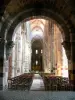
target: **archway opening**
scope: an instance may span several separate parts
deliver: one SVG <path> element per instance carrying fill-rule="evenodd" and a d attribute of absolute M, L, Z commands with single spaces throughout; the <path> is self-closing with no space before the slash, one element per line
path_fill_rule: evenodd
<path fill-rule="evenodd" d="M 38 38 L 37 40 L 35 40 L 32 44 L 32 51 L 31 64 L 31 71 L 33 71 L 42 72 L 43 70 L 43 64 L 42 59 L 43 61 L 42 56 L 43 58 L 42 54 L 42 51 L 43 47 L 42 49 L 43 45 Z"/>
<path fill-rule="evenodd" d="M 60 27 L 59 26 L 55 21 L 51 19 L 47 20 L 45 19 L 35 18 L 26 22 L 22 22 L 17 29 L 15 28 L 12 40 L 13 40 L 15 45 L 14 46 L 12 50 L 12 55 L 11 53 L 12 59 L 12 64 L 11 62 L 12 69 L 12 75 L 8 75 L 12 77 L 17 76 L 23 73 L 29 73 L 33 71 L 36 72 L 36 71 L 40 72 L 47 73 L 57 76 L 68 77 L 68 61 L 65 50 L 62 44 L 64 37 L 64 33 Z M 9 72 L 11 72 L 10 70 Z"/>
<path fill-rule="evenodd" d="M 22 75 L 24 76 L 26 73 L 28 78 L 30 74 L 35 74 L 37 73 L 43 77 L 45 78 L 45 77 L 49 78 L 50 76 L 50 81 L 52 77 L 55 77 L 55 81 L 58 83 L 59 83 L 59 82 L 56 81 L 61 80 L 65 82 L 63 79 L 64 77 L 68 84 L 69 79 L 68 74 L 68 61 L 66 53 L 64 48 L 62 44 L 62 43 L 65 39 L 64 32 L 63 30 L 54 20 L 43 17 L 36 17 L 26 21 L 24 20 L 18 24 L 16 28 L 14 30 L 12 37 L 13 44 L 14 44 L 10 54 L 8 58 L 8 67 L 9 65 L 8 74 L 5 79 L 9 78 L 7 79 L 16 80 L 13 83 L 17 80 L 18 80 L 18 76 L 19 77 L 23 79 Z M 32 76 L 34 75 L 31 75 L 31 80 L 32 78 Z M 9 83 L 8 84 L 9 86 Z M 60 85 L 61 83 L 59 84 Z"/>

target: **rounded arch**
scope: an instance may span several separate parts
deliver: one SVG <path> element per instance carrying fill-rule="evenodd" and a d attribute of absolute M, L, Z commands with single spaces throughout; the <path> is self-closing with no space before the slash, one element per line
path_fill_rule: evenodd
<path fill-rule="evenodd" d="M 39 50 L 43 49 L 43 40 L 39 38 L 40 39 L 36 39 L 32 40 L 31 45 L 32 51 L 36 49 L 41 49 Z"/>
<path fill-rule="evenodd" d="M 34 26 L 31 31 L 32 32 L 35 30 L 41 30 L 39 31 L 44 32 L 42 28 L 41 27 L 37 25 L 38 26 Z"/>
<path fill-rule="evenodd" d="M 27 19 L 25 21 L 32 19 L 30 18 L 34 19 L 34 17 L 41 18 L 39 17 L 46 19 L 52 18 L 53 19 L 61 26 L 64 31 L 64 33 L 65 33 L 69 35 L 68 32 L 69 34 L 69 29 L 67 28 L 67 24 L 66 26 L 64 19 L 59 15 L 54 13 L 56 12 L 51 11 L 46 10 L 48 9 L 40 9 L 40 13 L 37 14 L 35 10 L 36 9 L 33 9 L 27 12 L 24 12 L 18 15 L 20 16 L 16 17 L 16 18 L 13 22 L 8 30 L 7 36 L 7 40 L 11 40 L 12 38 L 13 32 L 16 26 L 22 21 L 24 20 L 22 19 Z"/>
<path fill-rule="evenodd" d="M 31 41 L 31 43 L 32 45 L 34 41 L 39 40 L 42 45 L 43 43 L 43 39 L 41 37 L 36 35 Z"/>
<path fill-rule="evenodd" d="M 65 39 L 67 35 L 67 37 L 70 41 L 69 37 L 70 39 L 69 34 L 71 32 L 68 32 L 72 30 L 71 29 L 67 27 L 67 23 L 65 23 L 64 16 L 63 18 L 60 14 L 59 16 L 59 13 L 56 13 L 50 9 L 44 8 L 45 9 L 40 9 L 39 8 L 40 12 L 36 12 L 38 11 L 38 9 L 32 8 L 28 9 L 30 10 L 26 10 L 17 14 L 18 15 L 14 15 L 14 17 L 10 19 L 12 20 L 8 22 L 9 17 L 6 21 L 6 23 L 5 21 L 1 30 L 1 33 L 3 33 L 1 37 L 4 37 L 5 34 L 7 34 L 6 39 L 7 41 L 12 40 L 12 36 L 15 28 L 19 23 L 25 19 L 25 21 L 36 18 L 36 17 L 39 18 L 40 17 L 46 19 L 52 18 L 54 20 L 59 24 L 64 31 L 65 35 Z M 5 25 L 5 30 L 4 28 Z M 70 24 L 71 26 L 71 23 Z"/>
<path fill-rule="evenodd" d="M 39 18 L 37 21 L 38 21 L 38 23 L 40 23 L 44 26 L 43 20 L 42 22 Z M 36 22 L 36 19 L 32 20 L 31 24 L 34 24 Z"/>
<path fill-rule="evenodd" d="M 68 8 L 66 4 L 64 3 L 62 3 L 62 1 L 65 2 L 66 2 L 66 0 L 62 0 L 59 2 L 61 2 L 61 6 L 60 3 L 58 2 L 60 4 L 57 4 L 57 1 L 60 1 L 58 0 L 44 0 L 48 2 L 46 3 L 44 3 L 44 5 L 40 4 L 40 8 L 39 9 L 39 4 L 36 3 L 37 5 L 37 9 L 35 3 L 34 4 L 31 4 L 32 1 L 39 1 L 37 0 L 25 0 L 27 1 L 31 1 L 28 6 L 25 7 L 25 10 L 23 6 L 23 9 L 19 10 L 19 12 L 12 14 L 12 13 L 10 14 L 9 12 L 9 17 L 7 18 L 5 18 L 4 22 L 2 22 L 1 32 L 0 34 L 1 38 L 5 39 L 4 38 L 6 34 L 6 38 L 7 42 L 12 40 L 12 35 L 13 37 L 14 30 L 18 24 L 24 20 L 25 18 L 25 21 L 36 18 L 36 17 L 39 18 L 39 17 L 47 19 L 45 18 L 51 18 L 57 22 L 61 27 L 63 30 L 65 34 L 64 33 L 65 39 L 66 40 L 70 41 L 70 33 L 73 33 L 73 31 L 75 32 L 74 27 L 75 27 L 74 24 L 75 18 L 73 22 L 73 19 L 70 18 L 73 17 L 74 19 L 74 16 L 70 16 L 71 14 L 71 12 L 65 9 Z M 43 0 L 41 0 L 42 2 L 43 3 Z M 51 5 L 50 3 L 51 1 Z"/>

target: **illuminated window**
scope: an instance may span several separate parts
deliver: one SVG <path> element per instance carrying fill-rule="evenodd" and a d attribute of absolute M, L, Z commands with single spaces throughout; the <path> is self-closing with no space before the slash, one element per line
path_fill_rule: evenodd
<path fill-rule="evenodd" d="M 36 65 L 38 65 L 38 61 L 36 59 Z"/>
<path fill-rule="evenodd" d="M 43 51 L 41 49 L 41 53 L 43 53 Z"/>
<path fill-rule="evenodd" d="M 36 54 L 38 54 L 38 50 L 36 50 Z"/>

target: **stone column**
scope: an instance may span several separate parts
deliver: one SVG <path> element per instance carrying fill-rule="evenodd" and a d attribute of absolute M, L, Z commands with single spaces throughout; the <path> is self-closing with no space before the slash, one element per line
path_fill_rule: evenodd
<path fill-rule="evenodd" d="M 6 44 L 6 58 L 7 60 L 10 55 L 14 44 L 13 41 L 8 41 Z"/>
<path fill-rule="evenodd" d="M 71 81 L 71 82 L 74 86 L 73 90 L 75 91 L 75 34 L 74 33 L 70 33 L 70 37 L 71 47 L 71 55 L 72 65 L 71 63 L 72 66 L 70 72 L 70 73 L 71 79 L 70 77 Z"/>
<path fill-rule="evenodd" d="M 9 56 L 10 56 L 13 44 L 13 42 L 11 41 L 7 41 L 9 42 L 5 43 L 4 48 L 4 60 L 3 73 L 4 73 L 3 80 L 3 90 L 7 89 L 8 87 L 8 82 L 9 70 L 10 66 L 9 65 Z M 11 71 L 10 73 L 12 73 Z M 12 68 L 11 69 L 12 71 Z M 11 78 L 11 75 L 10 76 Z"/>
<path fill-rule="evenodd" d="M 3 90 L 3 74 L 4 76 L 3 71 L 4 59 L 4 40 L 2 39 L 0 39 L 0 90 Z"/>
<path fill-rule="evenodd" d="M 68 74 L 70 80 L 70 71 L 72 67 L 72 63 L 71 54 L 71 43 L 68 41 L 64 41 L 62 44 L 64 47 L 66 51 L 66 53 L 68 60 L 68 66 L 69 76 Z"/>
<path fill-rule="evenodd" d="M 68 70 L 69 74 L 68 77 L 69 75 L 69 80 L 70 84 L 73 84 L 74 86 L 73 90 L 75 90 L 75 41 L 74 43 L 73 39 L 69 42 L 65 41 L 63 43 L 65 50 L 66 48 L 66 52 L 68 59 Z M 73 35 L 71 36 L 73 37 Z"/>
<path fill-rule="evenodd" d="M 55 67 L 55 59 L 54 55 L 55 57 L 54 52 L 54 22 L 52 21 L 50 21 L 50 28 L 49 26 L 50 30 L 49 28 L 50 40 L 50 55 L 51 67 L 50 65 L 51 69 L 51 73 L 55 74 L 55 69 L 54 71 Z"/>

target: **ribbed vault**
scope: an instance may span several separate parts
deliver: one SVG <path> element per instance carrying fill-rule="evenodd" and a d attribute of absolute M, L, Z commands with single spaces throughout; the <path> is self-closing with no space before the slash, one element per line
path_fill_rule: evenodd
<path fill-rule="evenodd" d="M 34 20 L 30 20 L 31 35 L 32 39 L 36 39 L 43 38 L 44 30 L 45 26 L 44 28 L 45 22 L 45 20 L 43 19 L 32 19 Z"/>

